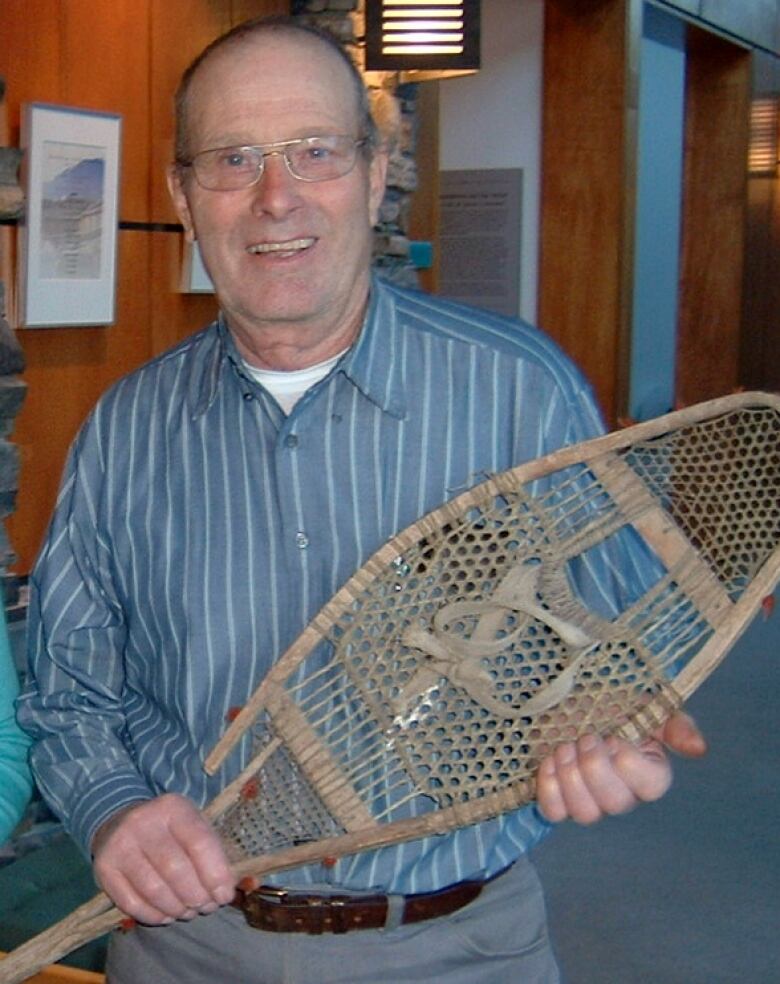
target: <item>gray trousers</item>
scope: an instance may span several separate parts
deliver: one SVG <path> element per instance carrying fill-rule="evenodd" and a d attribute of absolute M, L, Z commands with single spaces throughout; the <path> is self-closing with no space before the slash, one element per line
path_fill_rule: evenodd
<path fill-rule="evenodd" d="M 462 984 L 557 984 L 560 980 L 548 938 L 544 900 L 535 868 L 523 857 L 513 867 L 486 886 L 475 901 L 452 915 L 391 930 L 362 930 L 339 934 L 308 935 L 266 932 L 249 927 L 240 912 L 228 906 L 211 915 L 165 927 L 139 927 L 127 933 L 115 932 L 110 941 L 106 984 L 410 984 L 414 982 Z"/>

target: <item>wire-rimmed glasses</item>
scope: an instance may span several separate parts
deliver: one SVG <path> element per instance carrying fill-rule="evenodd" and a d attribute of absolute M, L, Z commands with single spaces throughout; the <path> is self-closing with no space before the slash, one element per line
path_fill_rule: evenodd
<path fill-rule="evenodd" d="M 197 182 L 205 189 L 224 191 L 237 190 L 249 187 L 259 181 L 264 171 L 265 160 L 267 156 L 282 155 L 290 175 L 299 180 L 309 182 L 327 181 L 344 176 L 352 170 L 356 162 L 358 150 L 368 141 L 344 135 L 317 135 L 262 145 L 224 147 L 201 151 L 189 161 L 178 161 L 180 167 L 192 167 Z"/>

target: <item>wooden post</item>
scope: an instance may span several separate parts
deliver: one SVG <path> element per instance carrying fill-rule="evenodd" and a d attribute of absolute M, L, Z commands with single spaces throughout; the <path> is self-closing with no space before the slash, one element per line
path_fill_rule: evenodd
<path fill-rule="evenodd" d="M 632 297 L 638 90 L 638 59 L 641 36 L 641 4 L 634 0 L 548 0 L 545 6 L 541 237 L 539 322 L 580 365 L 594 385 L 605 414 L 612 423 L 624 412 L 627 402 Z"/>

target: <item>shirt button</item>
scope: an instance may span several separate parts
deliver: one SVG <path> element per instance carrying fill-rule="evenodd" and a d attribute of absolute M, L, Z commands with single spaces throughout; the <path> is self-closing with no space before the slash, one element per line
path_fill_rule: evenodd
<path fill-rule="evenodd" d="M 296 532 L 296 543 L 298 547 L 302 550 L 306 548 L 309 544 L 309 539 L 307 535 L 302 531 Z"/>
<path fill-rule="evenodd" d="M 254 395 L 250 392 L 249 393 L 248 391 L 243 393 L 243 397 L 244 401 L 249 402 L 253 400 L 254 399 Z"/>
<path fill-rule="evenodd" d="M 285 438 L 285 442 L 286 447 L 291 449 L 297 447 L 299 442 L 298 436 L 294 434 L 290 434 Z"/>

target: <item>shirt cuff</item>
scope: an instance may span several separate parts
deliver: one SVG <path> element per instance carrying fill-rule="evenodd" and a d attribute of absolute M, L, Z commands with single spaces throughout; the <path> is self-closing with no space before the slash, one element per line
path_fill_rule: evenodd
<path fill-rule="evenodd" d="M 67 820 L 67 825 L 72 836 L 87 858 L 91 858 L 91 842 L 98 828 L 120 810 L 133 804 L 153 799 L 155 795 L 137 774 L 129 773 L 111 775 L 91 786 L 88 795 L 82 797 L 73 807 Z"/>

